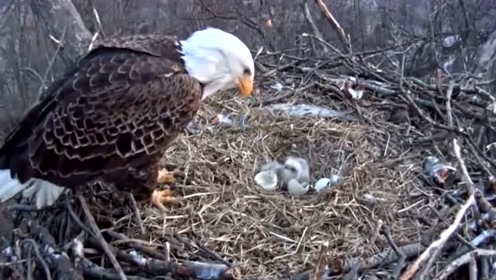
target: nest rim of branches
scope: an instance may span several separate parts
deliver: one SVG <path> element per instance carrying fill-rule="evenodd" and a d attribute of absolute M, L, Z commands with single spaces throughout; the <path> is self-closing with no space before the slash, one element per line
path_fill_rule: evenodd
<path fill-rule="evenodd" d="M 248 114 L 252 116 L 249 127 L 205 130 L 199 135 L 181 135 L 164 156 L 164 163 L 185 168 L 190 180 L 178 183 L 175 190 L 184 198 L 182 207 L 171 206 L 165 215 L 147 207 L 139 207 L 146 234 L 133 218 L 134 211 L 117 193 L 104 186 L 86 199 L 99 228 L 114 231 L 114 236 L 107 236 L 110 245 L 129 254 L 134 248 L 127 243 L 144 243 L 156 253 L 163 252 L 166 243 L 172 261 L 222 262 L 229 268 L 234 264 L 245 278 L 281 278 L 308 279 L 308 272 L 320 267 L 323 262 L 327 264 L 327 270 L 337 274 L 350 271 L 358 262 L 362 273 L 373 274 L 382 269 L 391 270 L 398 276 L 400 270 L 390 267 L 396 260 L 391 257 L 365 265 L 358 259 L 372 260 L 394 247 L 408 248 L 402 253 L 411 259 L 426 248 L 425 241 L 435 239 L 452 213 L 445 208 L 448 191 L 426 185 L 422 177 L 422 162 L 427 155 L 450 156 L 449 139 L 466 135 L 445 123 L 439 111 L 447 113 L 446 96 L 435 96 L 436 92 L 446 92 L 450 87 L 439 82 L 432 86 L 414 79 L 405 79 L 405 84 L 391 84 L 394 75 L 372 83 L 366 78 L 355 80 L 335 74 L 333 70 L 324 69 L 307 80 L 307 84 L 297 83 L 306 70 L 302 65 L 264 75 L 258 81 L 261 89 L 260 94 L 252 104 L 219 96 L 208 102 L 198 117 L 203 125 L 208 125 L 212 117 L 226 109 L 238 116 Z M 310 162 L 313 182 L 321 177 L 339 173 L 344 182 L 323 193 L 310 193 L 304 197 L 293 197 L 283 192 L 267 193 L 258 188 L 253 180 L 254 172 L 263 162 L 287 156 L 301 156 Z M 270 104 L 282 102 L 293 104 L 309 104 L 330 108 L 340 112 L 349 112 L 357 118 L 351 121 L 340 118 L 291 118 L 281 115 L 261 114 L 259 109 Z M 52 221 L 52 233 L 63 226 L 67 212 L 41 214 L 41 221 Z M 364 90 L 366 95 L 358 100 L 351 99 L 345 85 L 350 80 L 355 90 Z M 463 99 L 450 110 L 458 110 L 454 122 L 461 124 Z M 472 169 L 480 169 L 481 158 L 475 156 L 468 161 Z M 276 81 L 284 81 L 286 87 L 279 92 L 270 88 Z M 65 229 L 58 239 L 79 234 L 75 229 Z M 371 69 L 362 65 L 357 71 L 370 74 Z M 126 237 L 127 241 L 116 241 L 115 232 Z M 475 107 L 479 110 L 486 107 L 476 102 Z M 372 72 L 371 76 L 382 76 L 382 72 Z M 462 186 L 450 186 L 456 190 L 464 190 Z M 438 226 L 428 219 L 440 221 Z M 439 211 L 448 211 L 440 218 Z M 458 93 L 465 91 L 458 85 Z"/>

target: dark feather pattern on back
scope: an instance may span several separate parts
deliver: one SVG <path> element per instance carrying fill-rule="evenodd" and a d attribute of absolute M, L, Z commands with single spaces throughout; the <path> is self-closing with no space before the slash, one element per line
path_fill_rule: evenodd
<path fill-rule="evenodd" d="M 9 135 L 0 152 L 0 169 L 10 168 L 13 176 L 17 176 L 22 183 L 33 177 L 43 179 L 64 187 L 74 187 L 88 181 L 113 177 L 135 169 L 135 176 L 149 180 L 156 168 L 150 165 L 157 165 L 160 158 L 170 144 L 192 119 L 200 106 L 201 98 L 201 84 L 186 73 L 180 54 L 180 46 L 173 36 L 148 36 L 129 36 L 104 40 L 48 88 L 39 101 L 26 114 L 24 119 Z M 142 170 L 154 170 L 147 173 Z"/>

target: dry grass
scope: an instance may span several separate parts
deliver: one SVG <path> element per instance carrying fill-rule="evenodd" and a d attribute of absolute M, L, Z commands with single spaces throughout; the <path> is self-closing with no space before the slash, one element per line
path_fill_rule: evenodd
<path fill-rule="evenodd" d="M 429 205 L 433 199 L 421 184 L 419 173 L 423 158 L 421 148 L 413 149 L 399 135 L 404 135 L 407 128 L 379 122 L 374 124 L 362 124 L 332 120 L 303 119 L 298 120 L 278 117 L 260 117 L 245 129 L 215 129 L 214 133 L 205 131 L 199 135 L 179 137 L 175 144 L 164 157 L 164 163 L 176 165 L 184 168 L 192 181 L 188 184 L 178 184 L 184 198 L 184 206 L 171 206 L 165 215 L 152 208 L 143 209 L 144 224 L 148 233 L 144 237 L 140 232 L 140 228 L 130 216 L 114 223 L 114 227 L 129 237 L 146 240 L 152 244 L 162 245 L 166 241 L 171 242 L 173 257 L 191 257 L 198 254 L 198 247 L 192 248 L 178 242 L 175 236 L 183 236 L 207 247 L 221 256 L 238 264 L 245 277 L 254 276 L 269 278 L 278 278 L 313 268 L 316 264 L 321 244 L 326 241 L 330 242 L 330 254 L 333 258 L 344 257 L 364 257 L 372 255 L 389 247 L 384 238 L 373 235 L 379 219 L 391 229 L 395 241 L 399 246 L 419 241 L 428 228 L 418 222 L 418 218 L 430 215 Z M 292 197 L 282 192 L 266 193 L 256 186 L 253 180 L 254 172 L 265 160 L 283 157 L 289 155 L 300 156 L 310 160 L 313 180 L 341 171 L 344 177 L 344 182 L 325 193 L 314 193 L 301 198 Z M 223 98 L 217 98 L 206 105 L 202 113 L 211 117 L 224 108 L 240 112 L 250 110 L 239 99 L 222 103 Z M 331 104 L 327 98 L 317 99 L 314 95 L 312 103 Z M 373 204 L 364 203 L 364 195 L 375 198 Z M 377 111 L 370 111 L 368 117 L 374 118 L 380 115 Z"/>
<path fill-rule="evenodd" d="M 175 189 L 183 198 L 183 206 L 170 206 L 165 214 L 147 205 L 140 207 L 142 220 L 147 233 L 143 234 L 124 195 L 108 187 L 91 189 L 87 197 L 93 214 L 103 234 L 110 229 L 145 244 L 161 254 L 164 250 L 164 244 L 169 243 L 171 258 L 215 262 L 220 257 L 239 266 L 244 279 L 290 279 L 291 275 L 315 269 L 323 242 L 329 242 L 328 264 L 332 265 L 356 257 L 367 258 L 392 247 L 384 236 L 376 232 L 377 225 L 381 223 L 389 228 L 397 246 L 430 241 L 444 226 L 443 221 L 448 215 L 442 212 L 451 208 L 443 205 L 443 195 L 426 186 L 421 177 L 422 161 L 427 154 L 446 153 L 447 147 L 442 147 L 443 140 L 436 142 L 427 139 L 433 134 L 432 127 L 422 126 L 422 122 L 417 120 L 414 125 L 393 123 L 387 118 L 391 110 L 370 94 L 358 107 L 334 94 L 325 94 L 314 89 L 287 96 L 282 102 L 308 103 L 328 107 L 341 111 L 354 111 L 354 116 L 363 116 L 361 121 L 344 121 L 337 119 L 295 118 L 262 115 L 245 101 L 220 96 L 207 102 L 197 118 L 204 124 L 218 113 L 226 110 L 242 115 L 254 116 L 247 128 L 215 128 L 196 135 L 181 135 L 164 157 L 163 163 L 184 168 L 187 179 L 178 183 Z M 344 182 L 323 193 L 310 193 L 303 197 L 293 197 L 283 192 L 268 193 L 260 189 L 253 180 L 256 169 L 265 161 L 290 156 L 301 156 L 310 162 L 313 182 L 322 177 L 340 173 Z M 57 240 L 57 244 L 64 244 L 80 233 L 81 229 L 68 213 L 67 206 L 53 211 L 42 212 L 39 218 Z M 97 263 L 102 262 L 102 254 L 89 243 L 86 258 Z M 109 239 L 110 245 L 115 248 L 129 251 L 129 241 Z M 261 98 L 275 95 L 266 86 Z M 362 277 L 378 271 L 361 271 Z M 81 212 L 76 203 L 71 203 L 76 212 Z M 392 269 L 386 266 L 378 269 L 385 271 Z M 102 267 L 110 268 L 109 264 L 103 262 Z M 203 247 L 211 252 L 205 254 Z"/>

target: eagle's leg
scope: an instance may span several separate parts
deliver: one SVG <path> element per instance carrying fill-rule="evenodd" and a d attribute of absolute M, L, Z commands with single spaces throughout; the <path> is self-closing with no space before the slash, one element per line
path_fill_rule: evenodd
<path fill-rule="evenodd" d="M 168 189 L 161 190 L 157 189 L 157 184 L 172 184 L 177 180 L 174 178 L 176 171 L 170 172 L 164 169 L 159 169 L 158 160 L 156 160 L 143 165 L 128 169 L 124 171 L 122 170 L 106 174 L 104 180 L 115 184 L 118 189 L 122 191 L 129 191 L 133 196 L 138 204 L 148 203 L 161 210 L 166 210 L 165 205 L 180 202 L 180 197 L 174 197 L 172 190 Z"/>
<path fill-rule="evenodd" d="M 177 169 L 170 171 L 165 168 L 163 168 L 158 171 L 157 182 L 157 183 L 164 184 L 173 184 L 176 182 L 176 178 L 180 173 L 181 172 Z"/>
<path fill-rule="evenodd" d="M 151 189 L 151 194 L 149 198 L 150 203 L 164 212 L 166 209 L 165 205 L 170 204 L 176 204 L 180 203 L 180 198 L 174 196 L 173 191 L 169 189 L 160 190 L 155 188 L 157 184 L 166 184 L 170 185 L 176 183 L 176 176 L 180 174 L 178 170 L 169 171 L 166 168 L 158 169 L 158 167 L 154 168 L 152 167 L 150 171 L 153 175 L 154 173 L 156 177 L 153 178 L 153 182 L 148 182 L 147 184 Z M 149 179 L 152 179 L 151 175 Z"/>
<path fill-rule="evenodd" d="M 151 197 L 150 201 L 152 205 L 158 208 L 163 211 L 167 210 L 164 204 L 175 204 L 180 203 L 180 199 L 179 197 L 175 197 L 170 189 L 167 189 L 163 190 L 154 190 L 151 196 Z"/>

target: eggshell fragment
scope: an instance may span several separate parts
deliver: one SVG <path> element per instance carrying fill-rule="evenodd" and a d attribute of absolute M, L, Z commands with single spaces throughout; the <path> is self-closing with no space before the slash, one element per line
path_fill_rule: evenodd
<path fill-rule="evenodd" d="M 266 170 L 260 172 L 255 175 L 254 179 L 256 184 L 262 188 L 267 191 L 272 191 L 276 189 L 278 182 L 277 174 L 274 171 L 270 170 Z"/>
<path fill-rule="evenodd" d="M 309 189 L 309 187 L 308 183 L 302 183 L 295 179 L 292 179 L 288 181 L 287 185 L 287 189 L 289 194 L 297 196 L 299 195 L 303 195 L 307 193 Z"/>

